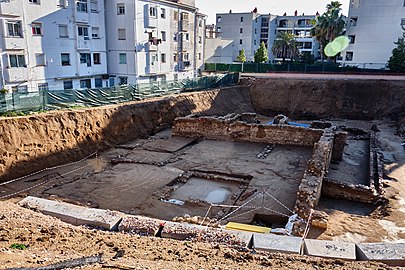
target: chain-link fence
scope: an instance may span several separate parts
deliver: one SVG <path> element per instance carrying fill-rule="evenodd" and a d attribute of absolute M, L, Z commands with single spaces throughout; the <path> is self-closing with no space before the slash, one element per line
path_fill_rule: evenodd
<path fill-rule="evenodd" d="M 185 92 L 205 90 L 238 84 L 239 77 L 237 73 L 230 73 L 221 75 L 209 76 L 205 76 L 193 79 L 188 79 L 180 81 L 154 82 L 144 84 L 126 85 L 122 85 L 109 88 L 74 90 L 48 90 L 26 93 L 13 92 L 13 93 L 0 94 L 0 114 L 7 115 L 8 113 L 12 115 L 16 112 L 25 112 L 80 107 L 100 106 L 110 104 L 117 104 L 122 102 L 146 99 L 147 98 L 156 97 Z"/>
<path fill-rule="evenodd" d="M 231 64 L 215 63 L 205 63 L 205 71 L 232 72 L 258 73 L 275 72 L 289 72 L 312 73 L 379 73 L 389 73 L 396 74 L 388 70 L 374 69 L 361 68 L 352 66 L 340 66 L 336 64 L 332 63 L 320 63 L 309 65 L 311 64 L 289 62 L 289 63 L 274 64 L 268 63 L 235 63 Z"/>

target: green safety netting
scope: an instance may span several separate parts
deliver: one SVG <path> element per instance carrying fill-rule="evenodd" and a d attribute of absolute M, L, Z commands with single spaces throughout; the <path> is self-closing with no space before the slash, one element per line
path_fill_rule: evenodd
<path fill-rule="evenodd" d="M 4 94 L 0 94 L 0 113 L 14 112 L 19 111 L 24 112 L 79 107 L 84 107 L 99 106 L 143 99 L 162 96 L 184 92 L 189 92 L 209 89 L 237 84 L 239 77 L 236 72 L 231 74 L 224 74 L 213 76 L 205 76 L 193 79 L 188 79 L 180 81 L 153 82 L 144 84 L 126 85 L 117 86 L 110 88 L 71 90 L 62 90 L 42 91 L 26 93 L 19 93 L 17 92 Z"/>

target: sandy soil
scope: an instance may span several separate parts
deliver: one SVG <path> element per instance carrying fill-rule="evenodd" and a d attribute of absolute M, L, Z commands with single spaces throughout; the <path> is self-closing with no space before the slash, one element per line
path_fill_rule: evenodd
<path fill-rule="evenodd" d="M 0 269 L 6 269 L 12 267 L 37 267 L 52 264 L 74 258 L 74 259 L 103 253 L 103 263 L 84 267 L 80 269 L 391 269 L 380 263 L 358 262 L 345 262 L 341 260 L 330 260 L 300 256 L 290 256 L 263 253 L 255 254 L 248 251 L 240 251 L 224 246 L 214 246 L 210 244 L 183 242 L 168 239 L 150 238 L 120 233 L 112 233 L 68 225 L 56 219 L 17 206 L 11 203 L 0 202 Z M 9 247 L 16 242 L 27 245 L 27 250 L 17 250 Z"/>

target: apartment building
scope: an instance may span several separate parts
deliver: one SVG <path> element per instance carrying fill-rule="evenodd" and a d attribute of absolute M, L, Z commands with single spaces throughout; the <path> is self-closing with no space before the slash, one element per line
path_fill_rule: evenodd
<path fill-rule="evenodd" d="M 199 13 L 194 1 L 186 0 L 173 1 L 155 0 L 112 0 L 106 2 L 107 36 L 108 58 L 108 72 L 110 76 L 110 84 L 119 84 L 173 80 L 192 78 L 202 72 L 204 60 L 205 24 L 206 16 Z"/>
<path fill-rule="evenodd" d="M 12 91 L 25 92 L 35 91 L 43 89 L 50 89 L 54 90 L 102 87 L 107 85 L 107 60 L 105 34 L 104 1 L 100 0 L 9 0 L 0 2 L 0 15 L 1 55 L 0 59 L 1 71 L 1 87 Z"/>
<path fill-rule="evenodd" d="M 272 54 L 271 49 L 278 33 L 282 31 L 287 31 L 293 33 L 298 44 L 300 52 L 308 52 L 317 57 L 319 48 L 319 43 L 310 36 L 310 30 L 312 26 L 309 21 L 315 19 L 315 15 L 307 16 L 309 15 L 280 16 L 269 14 L 258 14 L 256 9 L 249 13 L 221 13 L 216 15 L 216 22 L 217 30 L 221 39 L 233 40 L 233 61 L 235 61 L 241 50 L 244 48 L 247 61 L 254 61 L 254 54 L 263 41 L 267 47 L 269 52 L 269 61 L 281 60 Z M 214 58 L 222 58 L 219 56 L 214 56 Z M 210 49 L 211 51 L 216 49 Z"/>
<path fill-rule="evenodd" d="M 346 65 L 356 66 L 362 68 L 369 68 L 378 69 L 385 68 L 394 48 L 396 47 L 395 42 L 402 37 L 403 30 L 402 29 L 405 25 L 405 4 L 404 0 L 351 0 L 349 10 L 347 29 L 347 34 L 350 40 L 349 47 L 343 53 L 342 63 Z"/>

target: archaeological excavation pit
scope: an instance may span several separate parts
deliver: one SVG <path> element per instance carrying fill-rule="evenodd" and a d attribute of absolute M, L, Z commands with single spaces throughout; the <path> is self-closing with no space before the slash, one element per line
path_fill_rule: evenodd
<path fill-rule="evenodd" d="M 125 213 L 167 220 L 185 220 L 184 216 L 198 217 L 199 222 L 206 217 L 223 225 L 232 222 L 282 229 L 292 215 L 297 214 L 299 223 L 294 233 L 301 235 L 310 216 L 313 228 L 327 229 L 330 217 L 343 201 L 360 203 L 375 208 L 383 197 L 383 160 L 378 127 L 377 112 L 366 111 L 364 98 L 343 92 L 341 100 L 335 101 L 323 91 L 326 84 L 341 89 L 329 81 L 323 82 L 294 81 L 287 84 L 289 91 L 279 93 L 286 81 L 253 80 L 249 77 L 236 87 L 181 95 L 114 107 L 98 108 L 73 112 L 57 112 L 35 117 L 30 121 L 54 123 L 55 128 L 50 127 L 36 137 L 35 129 L 27 129 L 32 142 L 23 142 L 22 150 L 36 154 L 26 159 L 22 155 L 0 168 L 8 168 L 3 175 L 5 181 L 47 167 L 92 155 L 83 161 L 43 172 L 0 187 L 2 197 L 44 182 L 40 186 L 17 195 L 27 194 L 104 209 L 118 210 Z M 281 113 L 290 116 L 295 122 L 275 124 L 274 117 Z M 27 124 L 20 117 L 15 124 L 15 130 L 23 130 Z M 353 86 L 342 81 L 346 88 L 361 89 L 362 82 L 355 81 Z M 392 115 L 400 106 L 392 105 L 386 115 Z M 323 106 L 334 102 L 335 109 L 328 111 Z M 315 96 L 324 99 L 322 104 L 314 103 Z M 52 142 L 55 146 L 45 155 L 43 147 L 53 147 Z M 372 120 L 346 120 L 360 118 Z M 3 142 L 15 143 L 5 138 Z M 12 158 L 10 150 L 7 155 Z"/>

